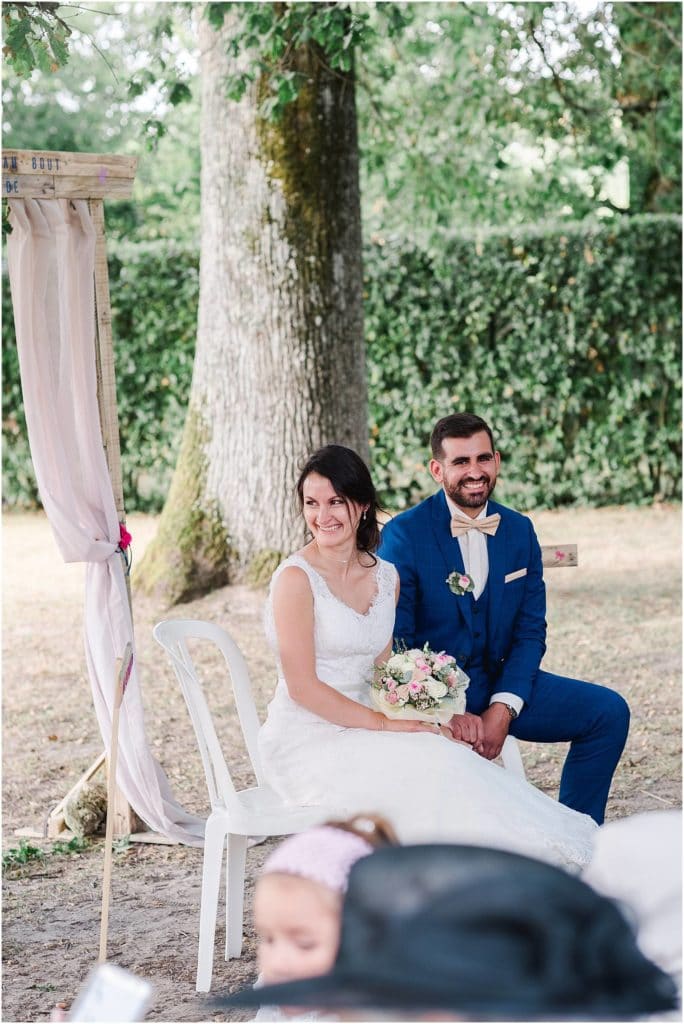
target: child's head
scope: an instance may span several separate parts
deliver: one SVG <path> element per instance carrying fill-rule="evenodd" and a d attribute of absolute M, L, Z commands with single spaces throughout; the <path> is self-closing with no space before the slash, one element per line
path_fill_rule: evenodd
<path fill-rule="evenodd" d="M 393 845 L 395 840 L 392 828 L 382 820 L 369 815 L 361 815 L 349 821 L 326 824 L 289 837 L 267 858 L 256 886 L 254 905 L 255 926 L 258 939 L 258 967 L 264 985 L 325 973 L 332 967 L 339 944 L 341 908 L 349 873 L 354 863 L 380 846 Z"/>

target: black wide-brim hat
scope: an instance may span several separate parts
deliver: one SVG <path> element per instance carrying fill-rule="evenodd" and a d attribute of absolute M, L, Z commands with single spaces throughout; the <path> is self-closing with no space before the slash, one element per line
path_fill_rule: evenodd
<path fill-rule="evenodd" d="M 639 951 L 633 930 L 615 903 L 559 868 L 519 855 L 481 847 L 434 844 L 381 849 L 357 862 L 351 872 L 343 912 L 340 947 L 335 964 L 329 974 L 282 984 L 248 989 L 212 1002 L 219 1007 L 268 1005 L 328 1009 L 450 1010 L 459 1016 L 490 1020 L 571 1019 L 617 1020 L 673 1009 L 677 1004 L 675 983 Z"/>

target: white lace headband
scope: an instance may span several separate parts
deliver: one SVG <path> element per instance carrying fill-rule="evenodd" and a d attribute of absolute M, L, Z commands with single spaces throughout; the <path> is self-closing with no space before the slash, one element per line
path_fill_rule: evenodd
<path fill-rule="evenodd" d="M 266 859 L 261 874 L 283 873 L 297 876 L 318 882 L 340 894 L 346 892 L 349 872 L 356 861 L 373 852 L 373 847 L 364 839 L 352 833 L 333 826 L 319 826 L 289 837 Z"/>

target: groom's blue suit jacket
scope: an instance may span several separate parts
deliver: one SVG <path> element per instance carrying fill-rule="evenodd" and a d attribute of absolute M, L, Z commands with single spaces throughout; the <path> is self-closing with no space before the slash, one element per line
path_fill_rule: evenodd
<path fill-rule="evenodd" d="M 473 651 L 473 602 L 471 598 L 453 594 L 445 581 L 453 570 L 465 571 L 459 543 L 450 534 L 450 514 L 444 493 L 441 491 L 390 521 L 383 527 L 379 555 L 395 564 L 400 576 L 401 588 L 395 623 L 395 641 L 405 643 L 409 647 L 421 647 L 427 641 L 433 650 L 451 653 L 466 671 Z M 545 616 L 546 606 L 540 547 L 530 520 L 521 514 L 489 500 L 487 514 L 500 513 L 501 520 L 495 536 L 487 536 L 489 565 L 488 588 L 488 615 L 485 666 L 490 692 L 511 692 L 530 702 L 535 679 L 545 648 L 546 625 Z"/>

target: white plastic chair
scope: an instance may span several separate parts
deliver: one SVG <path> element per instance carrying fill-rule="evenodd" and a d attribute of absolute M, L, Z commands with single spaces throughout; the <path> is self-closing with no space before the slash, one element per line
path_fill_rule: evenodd
<path fill-rule="evenodd" d="M 509 771 L 518 776 L 524 779 L 526 778 L 524 767 L 517 739 L 509 734 L 506 736 L 500 756 L 504 767 Z"/>
<path fill-rule="evenodd" d="M 215 934 L 223 853 L 227 850 L 226 873 L 226 932 L 225 959 L 239 957 L 242 950 L 246 848 L 249 836 L 288 835 L 322 822 L 326 811 L 319 807 L 289 807 L 265 784 L 258 753 L 257 736 L 260 725 L 252 695 L 247 664 L 237 645 L 225 631 L 216 625 L 205 621 L 167 620 L 156 625 L 153 634 L 157 642 L 166 650 L 181 686 L 197 738 L 208 786 L 211 809 L 205 831 L 196 991 L 208 993 L 211 984 Z M 257 785 L 249 789 L 236 791 L 220 746 L 201 684 L 186 644 L 189 637 L 209 640 L 220 649 L 228 666 L 240 724 Z"/>

